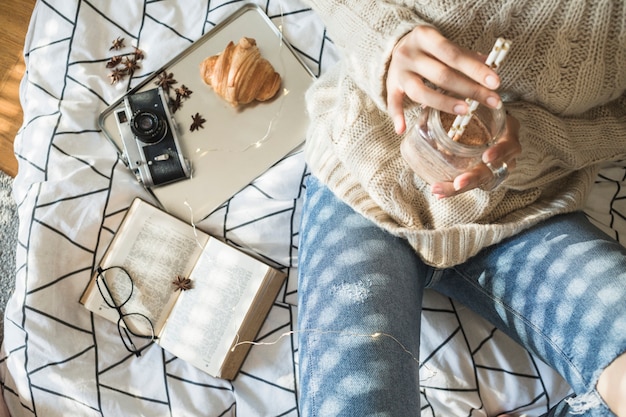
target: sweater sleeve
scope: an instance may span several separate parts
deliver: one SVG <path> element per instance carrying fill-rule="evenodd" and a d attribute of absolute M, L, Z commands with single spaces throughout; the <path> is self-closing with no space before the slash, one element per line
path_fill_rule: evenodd
<path fill-rule="evenodd" d="M 559 117 L 538 105 L 526 102 L 506 103 L 507 109 L 520 120 L 520 139 L 522 143 L 522 154 L 517 160 L 518 164 L 508 181 L 509 187 L 523 189 L 543 185 L 576 171 L 605 161 L 626 158 L 626 92 L 615 100 L 588 110 L 576 116 Z"/>
<path fill-rule="evenodd" d="M 386 93 L 385 82 L 388 65 L 393 49 L 399 39 L 415 27 L 426 23 L 417 16 L 414 10 L 386 1 L 338 0 L 306 0 L 311 7 L 318 13 L 326 25 L 330 38 L 339 49 L 344 59 L 343 64 L 348 66 L 351 76 L 359 87 L 369 95 L 379 108 L 386 110 Z"/>

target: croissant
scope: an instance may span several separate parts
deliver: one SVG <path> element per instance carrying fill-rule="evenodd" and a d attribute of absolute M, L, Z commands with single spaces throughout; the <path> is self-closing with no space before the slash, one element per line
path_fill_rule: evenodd
<path fill-rule="evenodd" d="M 201 77 L 206 84 L 212 87 L 217 94 L 235 107 L 241 104 L 248 104 L 254 100 L 265 101 L 275 96 L 281 84 L 281 76 L 274 69 L 270 62 L 263 58 L 256 44 L 256 40 L 252 38 L 242 37 L 236 45 L 231 41 L 221 53 L 204 59 L 200 66 Z"/>

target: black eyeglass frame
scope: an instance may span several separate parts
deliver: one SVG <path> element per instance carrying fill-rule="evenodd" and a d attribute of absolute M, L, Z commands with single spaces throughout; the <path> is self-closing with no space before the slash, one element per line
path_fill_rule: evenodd
<path fill-rule="evenodd" d="M 151 346 L 148 344 L 140 349 L 136 347 L 131 336 L 154 341 L 157 339 L 152 321 L 145 315 L 141 313 L 124 313 L 122 308 L 132 297 L 135 284 L 130 274 L 125 268 L 118 266 L 111 266 L 103 269 L 99 266 L 96 271 L 97 275 L 96 283 L 99 291 L 103 299 L 108 306 L 116 310 L 119 316 L 117 324 L 119 334 L 126 349 L 137 357 L 141 356 L 141 351 Z M 131 287 L 128 297 L 122 303 L 117 303 L 109 286 L 106 281 L 105 272 L 114 269 L 122 271 L 129 279 Z M 133 331 L 131 326 L 129 326 L 125 319 L 131 316 L 139 316 L 146 320 L 151 330 L 151 335 L 139 334 Z M 101 287 L 100 282 L 102 282 L 104 289 Z M 112 304 L 109 299 L 114 302 Z"/>

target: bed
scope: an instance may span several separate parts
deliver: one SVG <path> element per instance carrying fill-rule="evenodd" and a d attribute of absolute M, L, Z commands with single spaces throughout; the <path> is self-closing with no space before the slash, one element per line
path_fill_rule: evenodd
<path fill-rule="evenodd" d="M 129 353 L 120 342 L 116 326 L 88 312 L 78 301 L 98 262 L 134 198 L 154 199 L 118 159 L 118 154 L 98 125 L 98 115 L 117 99 L 248 2 L 241 0 L 156 0 L 120 2 L 101 0 L 38 0 L 24 47 L 27 69 L 20 92 L 25 122 L 14 143 L 20 169 L 14 184 L 14 194 L 19 206 L 16 288 L 9 301 L 4 319 L 5 337 L 0 356 L 0 378 L 6 415 L 16 416 L 298 416 L 297 281 L 298 229 L 303 183 L 308 174 L 301 150 L 293 151 L 195 225 L 238 247 L 255 252 L 284 271 L 288 277 L 235 381 L 218 380 L 199 371 L 153 344 L 140 358 Z M 505 411 L 539 416 L 571 391 L 555 372 L 463 306 L 429 290 L 426 296 L 420 353 L 421 377 L 422 416 L 493 416 Z M 260 6 L 311 72 L 319 76 L 337 60 L 337 54 L 318 17 L 299 0 L 258 0 Z M 587 209 L 588 216 L 618 241 L 626 227 L 623 188 L 626 164 L 618 162 L 607 165 L 599 176 Z M 120 37 L 146 52 L 139 69 L 113 84 L 105 64 L 111 56 L 110 43 Z"/>

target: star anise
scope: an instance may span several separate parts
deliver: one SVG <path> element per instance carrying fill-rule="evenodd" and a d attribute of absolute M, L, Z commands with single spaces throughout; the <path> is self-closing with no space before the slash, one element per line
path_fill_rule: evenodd
<path fill-rule="evenodd" d="M 124 38 L 118 37 L 118 38 L 113 41 L 112 40 L 112 45 L 109 50 L 117 50 L 121 49 L 125 46 L 124 42 Z"/>
<path fill-rule="evenodd" d="M 137 62 L 136 58 L 132 58 L 126 57 L 123 62 L 123 64 L 125 68 L 131 76 L 134 74 L 135 70 L 139 69 L 140 67 Z"/>
<path fill-rule="evenodd" d="M 193 288 L 193 283 L 191 279 L 181 276 L 177 276 L 176 279 L 171 283 L 174 285 L 175 289 L 174 291 L 184 291 L 189 290 Z"/>
<path fill-rule="evenodd" d="M 123 79 L 127 74 L 127 70 L 125 69 L 116 68 L 110 73 L 109 77 L 111 78 L 111 84 L 114 84 Z"/>
<path fill-rule="evenodd" d="M 204 127 L 203 124 L 207 121 L 198 113 L 197 113 L 191 117 L 193 121 L 189 129 L 190 131 L 194 131 Z"/>
<path fill-rule="evenodd" d="M 106 67 L 107 68 L 112 69 L 110 68 L 114 68 L 122 62 L 122 57 L 118 55 L 117 55 L 115 56 L 114 56 L 107 62 Z"/>
<path fill-rule="evenodd" d="M 134 47 L 134 52 L 135 60 L 139 61 L 143 59 L 144 59 L 144 52 L 140 49 L 136 47 Z"/>
<path fill-rule="evenodd" d="M 179 95 L 175 98 L 173 98 L 169 97 L 169 106 L 172 112 L 174 113 L 179 110 L 182 106 L 182 101 Z"/>
<path fill-rule="evenodd" d="M 184 85 L 184 84 L 180 87 L 175 89 L 175 90 L 177 97 L 181 97 L 179 98 L 186 99 L 190 97 L 190 95 L 194 92 Z"/>
<path fill-rule="evenodd" d="M 155 80 L 155 84 L 163 88 L 163 90 L 167 93 L 169 93 L 170 87 L 177 82 L 173 77 L 173 73 L 169 73 L 166 71 L 162 71 L 158 76 L 156 82 Z"/>

